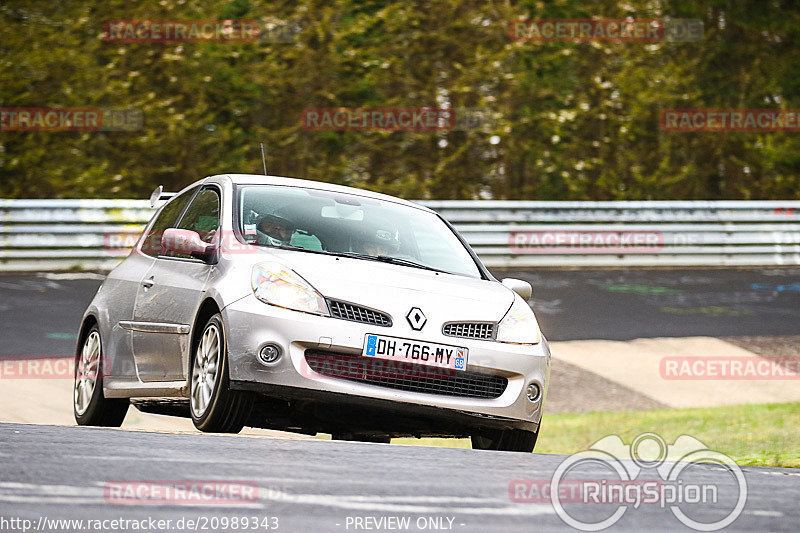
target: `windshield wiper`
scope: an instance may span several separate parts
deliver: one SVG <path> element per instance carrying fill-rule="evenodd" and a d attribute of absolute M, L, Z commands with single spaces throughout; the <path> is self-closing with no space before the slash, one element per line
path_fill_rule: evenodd
<path fill-rule="evenodd" d="M 372 255 L 353 252 L 342 252 L 334 254 L 348 257 L 352 257 L 393 264 L 412 267 L 449 274 L 450 272 L 432 267 L 406 259 L 383 255 Z"/>
<path fill-rule="evenodd" d="M 384 255 L 378 255 L 378 256 L 353 252 L 338 252 L 322 250 L 313 250 L 288 244 L 284 245 L 263 244 L 253 243 L 262 246 L 266 247 L 290 250 L 296 250 L 313 253 L 328 255 L 357 258 L 417 268 L 441 273 L 452 274 L 451 272 L 422 264 L 410 260 Z"/>
<path fill-rule="evenodd" d="M 304 248 L 297 246 L 296 246 L 289 244 L 281 244 L 279 245 L 267 245 L 265 246 L 270 246 L 276 248 L 290 250 L 301 250 Z"/>
<path fill-rule="evenodd" d="M 295 250 L 310 251 L 306 249 L 298 246 L 288 244 L 276 244 L 260 243 L 254 242 L 249 244 L 255 244 L 255 245 L 269 248 L 273 248 L 289 250 Z"/>

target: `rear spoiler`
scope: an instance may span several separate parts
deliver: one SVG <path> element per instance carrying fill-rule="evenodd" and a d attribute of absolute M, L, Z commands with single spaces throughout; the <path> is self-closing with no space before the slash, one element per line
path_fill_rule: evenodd
<path fill-rule="evenodd" d="M 152 193 L 150 196 L 150 207 L 153 208 L 159 200 L 165 200 L 171 198 L 176 195 L 176 193 L 163 191 L 163 185 L 159 185 Z"/>

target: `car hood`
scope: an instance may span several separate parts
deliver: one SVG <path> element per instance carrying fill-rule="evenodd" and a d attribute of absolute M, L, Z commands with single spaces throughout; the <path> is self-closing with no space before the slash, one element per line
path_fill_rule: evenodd
<path fill-rule="evenodd" d="M 414 307 L 420 308 L 429 320 L 440 323 L 459 320 L 484 321 L 500 321 L 513 303 L 514 295 L 512 291 L 496 281 L 485 280 L 368 260 L 274 249 L 269 255 L 291 268 L 310 283 L 325 297 L 358 304 L 388 313 L 398 322 Z"/>

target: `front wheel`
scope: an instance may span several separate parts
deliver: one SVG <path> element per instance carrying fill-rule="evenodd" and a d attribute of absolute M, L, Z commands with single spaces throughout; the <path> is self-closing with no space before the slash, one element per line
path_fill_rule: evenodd
<path fill-rule="evenodd" d="M 99 328 L 95 324 L 86 334 L 75 359 L 74 369 L 75 373 L 73 396 L 73 409 L 77 425 L 92 426 L 120 427 L 129 407 L 129 399 L 105 398 L 103 391 L 103 351 Z"/>
<path fill-rule="evenodd" d="M 193 422 L 196 428 L 204 432 L 237 433 L 242 429 L 250 414 L 253 402 L 251 392 L 229 390 L 230 385 L 226 344 L 223 325 L 220 314 L 216 314 L 207 321 L 197 344 L 192 366 L 190 392 L 190 409 Z"/>
<path fill-rule="evenodd" d="M 524 452 L 529 453 L 533 451 L 538 437 L 539 429 L 535 432 L 517 429 L 510 430 L 494 430 L 472 435 L 471 440 L 473 449 Z"/>

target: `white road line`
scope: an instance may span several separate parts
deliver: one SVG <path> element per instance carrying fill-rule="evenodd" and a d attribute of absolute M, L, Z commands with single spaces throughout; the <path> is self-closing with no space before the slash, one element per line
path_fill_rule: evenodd
<path fill-rule="evenodd" d="M 392 495 L 380 496 L 309 494 L 297 494 L 263 487 L 259 487 L 259 502 L 250 503 L 212 502 L 133 502 L 120 505 L 135 507 L 179 506 L 194 507 L 202 506 L 248 508 L 262 508 L 265 502 L 277 502 L 295 504 L 315 505 L 345 509 L 416 513 L 457 513 L 473 515 L 505 515 L 530 516 L 555 513 L 550 505 L 507 505 L 506 500 L 471 497 L 449 496 L 414 496 Z M 0 482 L 0 502 L 15 503 L 68 504 L 105 504 L 103 486 L 48 485 L 13 482 Z M 477 508 L 471 504 L 483 504 Z M 486 505 L 501 504 L 495 507 Z"/>
<path fill-rule="evenodd" d="M 106 279 L 106 276 L 93 273 L 44 273 L 39 275 L 39 277 L 43 277 L 50 280 L 77 280 L 84 279 L 99 280 L 101 281 Z"/>
<path fill-rule="evenodd" d="M 386 496 L 370 496 L 352 495 L 348 496 L 342 495 L 339 498 L 352 501 L 370 501 L 391 502 L 395 501 L 402 502 L 427 502 L 431 503 L 435 502 L 474 503 L 507 503 L 507 499 L 497 499 L 473 497 L 443 496 L 406 496 L 402 495 Z"/>
<path fill-rule="evenodd" d="M 0 502 L 17 503 L 69 504 L 86 504 L 109 505 L 105 500 L 103 487 L 59 485 L 48 485 L 11 482 L 0 482 Z M 193 502 L 168 500 L 163 502 L 145 501 L 138 502 L 134 500 L 121 504 L 113 504 L 122 507 L 161 507 L 165 506 L 192 507 L 258 508 L 262 508 L 262 504 L 257 502 L 250 503 L 238 501 L 211 501 Z"/>
<path fill-rule="evenodd" d="M 192 458 L 165 458 L 148 456 L 146 458 L 148 462 L 163 462 L 186 463 L 209 463 L 218 464 L 220 459 L 208 458 L 210 459 Z M 104 456 L 82 455 L 67 455 L 63 457 L 78 459 L 90 460 L 131 462 L 130 461 L 138 458 L 129 456 Z M 225 464 L 232 464 L 253 465 L 252 461 L 244 460 L 239 460 L 225 459 Z"/>
<path fill-rule="evenodd" d="M 789 472 L 775 471 L 755 470 L 751 470 L 749 469 L 744 471 L 746 475 L 757 474 L 763 475 L 786 476 L 800 476 L 800 472 Z"/>
<path fill-rule="evenodd" d="M 439 513 L 481 515 L 525 516 L 546 515 L 556 514 L 552 506 L 545 504 L 538 505 L 522 504 L 512 506 L 508 505 L 500 507 L 470 507 L 400 504 L 384 503 L 385 499 L 402 498 L 377 496 L 373 497 L 318 494 L 296 494 L 273 490 L 269 490 L 261 494 L 263 500 L 305 505 L 314 505 L 346 509 L 411 513 Z M 436 503 L 442 500 L 438 497 L 416 497 L 416 501 Z M 491 503 L 497 500 L 487 500 L 476 498 L 480 503 Z"/>
<path fill-rule="evenodd" d="M 784 513 L 776 511 L 758 510 L 754 510 L 750 511 L 744 511 L 744 514 L 747 514 L 756 516 L 783 517 Z"/>

